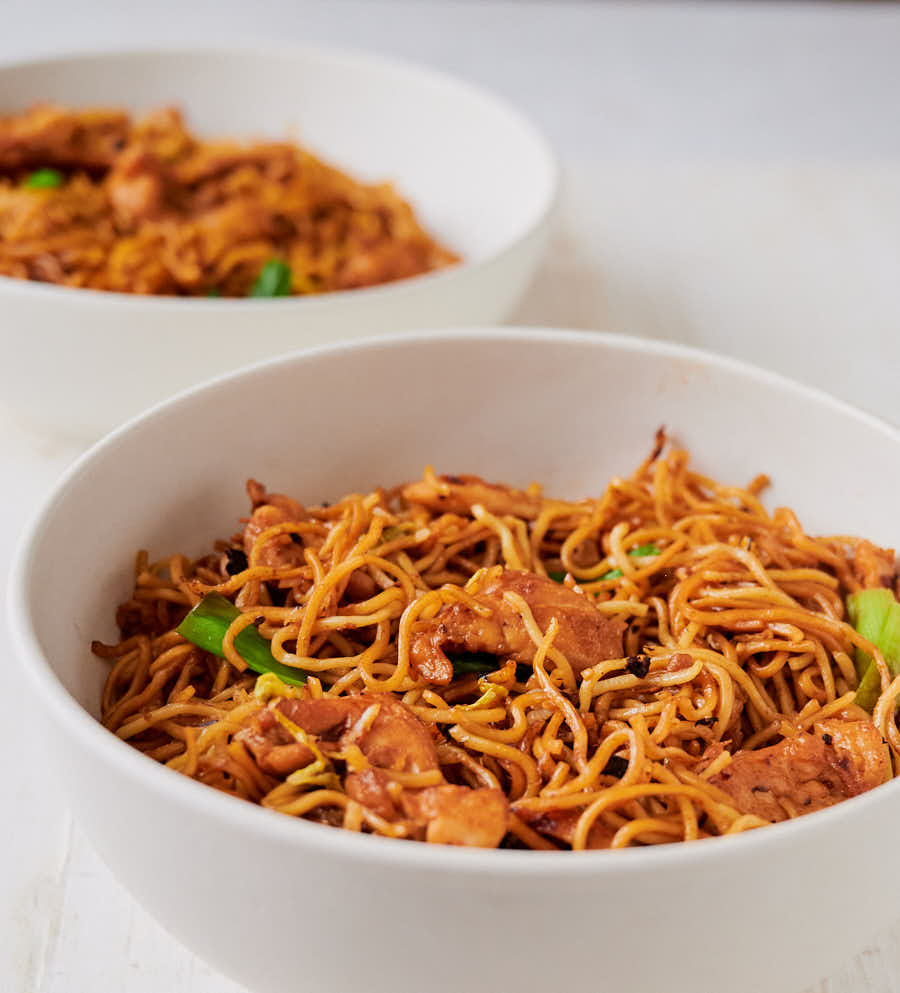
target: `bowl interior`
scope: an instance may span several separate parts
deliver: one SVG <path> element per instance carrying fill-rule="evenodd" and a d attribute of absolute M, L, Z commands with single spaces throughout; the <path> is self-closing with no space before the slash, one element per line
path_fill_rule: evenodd
<path fill-rule="evenodd" d="M 139 113 L 165 104 L 182 108 L 190 128 L 208 137 L 295 140 L 356 177 L 370 181 L 391 181 L 412 204 L 429 230 L 470 261 L 488 257 L 528 230 L 540 218 L 553 194 L 556 168 L 542 138 L 515 110 L 480 90 L 430 70 L 376 57 L 319 49 L 273 47 L 254 51 L 196 50 L 79 55 L 0 67 L 0 114 L 49 100 L 74 105 L 118 105 Z"/>
<path fill-rule="evenodd" d="M 106 667 L 89 653 L 91 638 L 115 638 L 114 607 L 130 590 L 134 552 L 145 547 L 154 558 L 178 552 L 201 554 L 215 538 L 231 536 L 248 505 L 242 488 L 250 475 L 310 503 L 418 476 L 426 462 L 445 472 L 472 472 L 519 485 L 539 479 L 550 493 L 571 497 L 600 493 L 610 476 L 630 473 L 650 450 L 656 428 L 665 424 L 676 442 L 689 447 L 701 471 L 743 485 L 762 470 L 773 477 L 767 505 L 790 504 L 810 532 L 860 534 L 895 548 L 900 540 L 895 497 L 900 485 L 900 436 L 890 428 L 823 395 L 745 366 L 673 346 L 574 332 L 496 331 L 430 334 L 330 348 L 270 362 L 190 392 L 124 427 L 86 455 L 70 472 L 39 518 L 22 562 L 24 625 L 32 628 L 42 653 L 71 695 L 94 714 Z"/>

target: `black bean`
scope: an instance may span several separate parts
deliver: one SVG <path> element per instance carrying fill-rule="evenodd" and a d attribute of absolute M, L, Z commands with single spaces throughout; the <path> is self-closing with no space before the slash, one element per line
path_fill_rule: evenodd
<path fill-rule="evenodd" d="M 274 606 L 285 606 L 289 590 L 278 587 L 276 583 L 266 583 L 266 587 L 269 593 L 271 601 Z"/>
<path fill-rule="evenodd" d="M 642 679 L 646 677 L 650 668 L 650 659 L 645 655 L 640 654 L 629 657 L 626 662 L 626 670 L 637 678 Z"/>
<path fill-rule="evenodd" d="M 228 575 L 233 576 L 248 569 L 248 561 L 247 556 L 243 550 L 235 547 L 230 547 L 225 550 L 226 562 L 225 569 Z"/>
<path fill-rule="evenodd" d="M 607 764 L 603 770 L 603 774 L 612 776 L 618 779 L 622 778 L 627 770 L 629 764 L 628 760 L 620 756 L 614 755 L 609 760 Z"/>

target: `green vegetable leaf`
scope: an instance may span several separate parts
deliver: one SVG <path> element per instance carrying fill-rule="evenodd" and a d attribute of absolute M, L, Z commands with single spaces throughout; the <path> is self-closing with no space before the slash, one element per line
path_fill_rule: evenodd
<path fill-rule="evenodd" d="M 32 189 L 38 189 L 57 188 L 63 185 L 64 177 L 60 171 L 52 168 L 40 168 L 29 175 L 24 181 L 24 187 Z"/>
<path fill-rule="evenodd" d="M 217 287 L 213 286 L 206 292 L 205 296 L 209 298 L 221 298 L 222 294 L 221 290 Z"/>
<path fill-rule="evenodd" d="M 249 297 L 270 298 L 290 295 L 292 274 L 288 265 L 280 259 L 274 258 L 265 263 L 249 292 Z"/>
<path fill-rule="evenodd" d="M 224 657 L 223 640 L 228 627 L 242 612 L 221 594 L 213 592 L 207 594 L 187 615 L 177 629 L 178 633 L 197 646 L 220 657 Z M 272 655 L 269 642 L 251 625 L 240 632 L 234 640 L 235 649 L 251 670 L 259 674 L 272 673 L 284 682 L 293 685 L 303 685 L 306 681 L 306 675 L 302 670 L 279 663 Z"/>
<path fill-rule="evenodd" d="M 900 604 L 889 589 L 868 589 L 850 595 L 847 599 L 847 604 L 849 619 L 858 632 L 879 649 L 892 675 L 900 675 Z M 857 648 L 855 662 L 860 681 L 855 700 L 856 704 L 872 712 L 881 692 L 881 685 L 879 672 L 871 656 Z"/>

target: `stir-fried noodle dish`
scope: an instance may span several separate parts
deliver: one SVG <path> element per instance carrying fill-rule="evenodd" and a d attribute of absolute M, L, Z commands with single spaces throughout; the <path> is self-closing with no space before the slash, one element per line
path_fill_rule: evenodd
<path fill-rule="evenodd" d="M 411 208 L 389 184 L 360 183 L 294 143 L 214 141 L 193 136 L 175 108 L 160 108 L 135 121 L 124 109 L 73 109 L 45 103 L 18 114 L 0 117 L 0 275 L 78 287 L 138 294 L 243 297 L 302 295 L 369 286 L 416 275 L 458 262 L 458 257 L 423 231 Z"/>
<path fill-rule="evenodd" d="M 156 562 L 139 552 L 133 594 L 116 612 L 122 640 L 92 646 L 111 666 L 102 697 L 102 720 L 110 731 L 162 764 L 218 790 L 292 816 L 357 832 L 454 845 L 556 850 L 621 848 L 733 834 L 823 809 L 891 779 L 900 741 L 894 717 L 900 690 L 900 610 L 894 552 L 853 536 L 810 537 L 790 508 L 767 509 L 759 499 L 768 479 L 759 475 L 743 489 L 704 477 L 659 433 L 654 450 L 630 478 L 612 478 L 602 493 L 575 502 L 547 496 L 537 484 L 524 489 L 426 470 L 421 480 L 309 507 L 249 480 L 250 512 L 235 535 L 194 561 L 177 552 Z"/>

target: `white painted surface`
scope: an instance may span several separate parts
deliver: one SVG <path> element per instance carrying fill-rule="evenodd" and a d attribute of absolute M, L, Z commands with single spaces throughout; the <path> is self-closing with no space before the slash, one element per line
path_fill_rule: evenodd
<path fill-rule="evenodd" d="M 719 347 L 816 383 L 900 422 L 900 99 L 900 8 L 885 4 L 601 4 L 356 0 L 310 3 L 275 0 L 137 4 L 58 0 L 13 11 L 13 0 L 0 0 L 0 57 L 128 42 L 275 37 L 355 45 L 429 62 L 492 87 L 511 98 L 541 125 L 562 156 L 567 181 L 551 254 L 516 317 L 521 321 L 621 330 Z M 27 715 L 19 711 L 18 679 L 12 670 L 0 741 L 6 764 L 2 810 L 7 827 L 0 855 L 0 989 L 29 993 L 241 993 L 167 937 L 127 896 L 82 840 L 42 776 Z M 21 524 L 48 485 L 78 452 L 72 447 L 36 434 L 22 422 L 0 421 L 4 527 L 0 532 L 2 578 Z M 818 987 L 814 993 L 895 993 L 900 990 L 900 927 L 873 921 L 871 949 Z"/>

